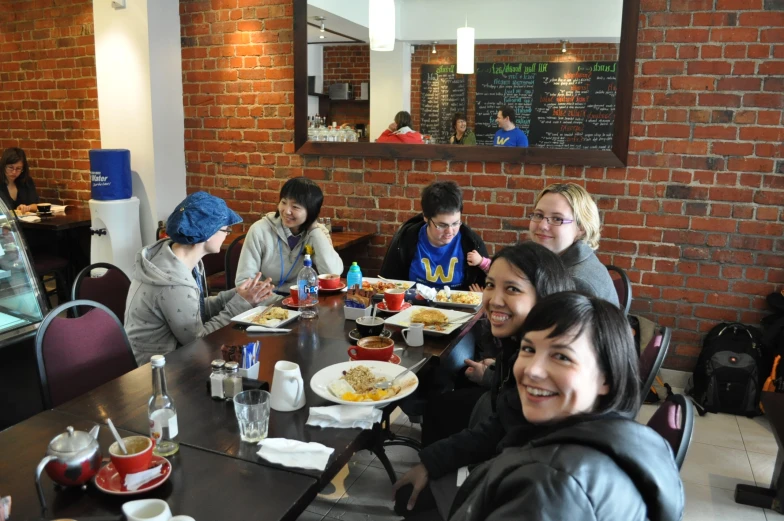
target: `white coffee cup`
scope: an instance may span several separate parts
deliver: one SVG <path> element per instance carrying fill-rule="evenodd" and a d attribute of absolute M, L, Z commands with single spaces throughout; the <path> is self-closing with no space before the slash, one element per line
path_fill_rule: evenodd
<path fill-rule="evenodd" d="M 170 521 L 172 517 L 168 504 L 164 501 L 159 499 L 143 499 L 123 503 L 122 510 L 128 521 Z"/>
<path fill-rule="evenodd" d="M 404 339 L 409 346 L 414 347 L 422 346 L 424 342 L 424 337 L 423 333 L 424 323 L 411 323 L 409 327 L 402 330 L 402 335 Z"/>
<path fill-rule="evenodd" d="M 185 515 L 179 515 L 171 518 L 170 521 L 196 521 L 193 517 Z"/>
<path fill-rule="evenodd" d="M 302 408 L 305 404 L 304 384 L 298 364 L 286 361 L 278 361 L 275 366 L 270 395 L 271 399 L 270 405 L 273 410 L 281 412 L 293 411 Z"/>

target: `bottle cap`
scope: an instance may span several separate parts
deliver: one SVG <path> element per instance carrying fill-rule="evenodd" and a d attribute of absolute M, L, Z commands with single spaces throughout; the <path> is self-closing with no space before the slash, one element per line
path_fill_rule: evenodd
<path fill-rule="evenodd" d="M 211 362 L 211 367 L 214 368 L 223 368 L 226 364 L 225 360 L 220 359 L 216 359 Z"/>
<path fill-rule="evenodd" d="M 224 367 L 226 371 L 230 372 L 234 372 L 238 371 L 239 366 L 240 365 L 236 362 L 230 361 L 232 362 L 226 362 Z"/>
<path fill-rule="evenodd" d="M 165 357 L 162 355 L 153 355 L 151 358 L 151 365 L 154 367 L 163 367 L 165 364 Z"/>
<path fill-rule="evenodd" d="M 352 267 L 354 266 L 358 266 L 357 262 L 355 261 L 353 262 L 352 263 Z"/>

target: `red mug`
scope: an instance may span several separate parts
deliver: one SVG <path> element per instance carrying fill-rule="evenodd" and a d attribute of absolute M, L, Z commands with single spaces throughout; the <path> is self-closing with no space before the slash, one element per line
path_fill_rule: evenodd
<path fill-rule="evenodd" d="M 109 453 L 112 463 L 119 474 L 123 478 L 128 474 L 138 473 L 149 469 L 152 459 L 153 442 L 149 437 L 139 436 L 133 436 L 122 438 L 129 454 L 124 454 L 116 441 L 109 448 Z"/>
<path fill-rule="evenodd" d="M 318 276 L 319 287 L 323 289 L 337 289 L 341 284 L 340 274 L 323 274 Z"/>
<path fill-rule="evenodd" d="M 350 356 L 357 360 L 367 360 L 388 361 L 392 356 L 395 344 L 392 339 L 378 336 L 364 337 L 358 341 L 356 346 L 350 347 L 347 351 Z"/>
<path fill-rule="evenodd" d="M 290 295 L 291 299 L 293 305 L 298 305 L 299 301 L 299 290 L 297 285 L 293 285 L 289 287 L 290 291 Z"/>
<path fill-rule="evenodd" d="M 394 311 L 400 310 L 403 304 L 404 299 L 405 295 L 405 290 L 396 288 L 394 289 L 389 289 L 384 292 L 384 300 L 386 304 L 387 309 Z"/>

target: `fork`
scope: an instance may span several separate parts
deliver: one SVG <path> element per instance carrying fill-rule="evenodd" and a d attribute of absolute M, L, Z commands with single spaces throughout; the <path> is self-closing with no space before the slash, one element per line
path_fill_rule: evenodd
<path fill-rule="evenodd" d="M 417 369 L 425 363 L 429 359 L 426 357 L 421 360 L 392 379 L 391 381 L 377 382 L 373 386 L 378 389 L 385 390 L 389 388 L 397 381 L 403 376 Z"/>

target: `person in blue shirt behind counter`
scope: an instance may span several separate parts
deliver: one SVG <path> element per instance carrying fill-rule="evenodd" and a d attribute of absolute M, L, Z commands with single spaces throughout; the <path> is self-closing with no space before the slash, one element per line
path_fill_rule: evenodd
<path fill-rule="evenodd" d="M 496 120 L 499 128 L 494 137 L 493 146 L 520 147 L 528 147 L 528 139 L 526 135 L 523 131 L 516 127 L 515 122 L 516 115 L 514 109 L 506 105 L 502 105 L 499 109 Z"/>

